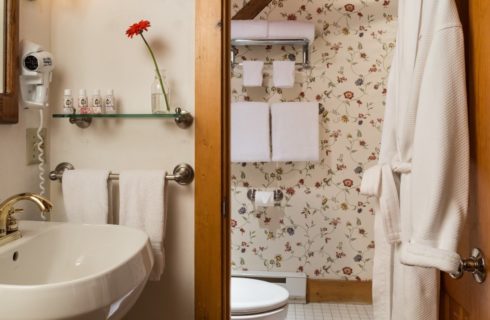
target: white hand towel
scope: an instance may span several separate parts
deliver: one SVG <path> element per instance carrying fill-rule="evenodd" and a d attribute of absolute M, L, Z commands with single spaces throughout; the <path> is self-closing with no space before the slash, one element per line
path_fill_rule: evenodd
<path fill-rule="evenodd" d="M 62 177 L 62 189 L 65 208 L 68 222 L 94 224 L 106 224 L 108 221 L 109 201 L 108 192 L 108 182 L 109 170 L 66 170 Z"/>
<path fill-rule="evenodd" d="M 270 21 L 268 28 L 268 39 L 298 39 L 305 38 L 309 40 L 311 45 L 315 38 L 315 28 L 314 24 L 309 22 L 293 21 Z"/>
<path fill-rule="evenodd" d="M 318 103 L 302 102 L 294 102 L 292 103 L 276 103 L 271 106 L 272 126 L 272 148 L 273 150 L 272 161 L 319 161 L 319 107 Z"/>
<path fill-rule="evenodd" d="M 268 103 L 254 102 L 237 102 L 232 104 L 231 115 L 231 162 L 266 162 L 270 161 L 270 111 Z"/>
<path fill-rule="evenodd" d="M 268 21 L 264 20 L 231 20 L 231 39 L 266 39 L 268 34 Z"/>
<path fill-rule="evenodd" d="M 248 87 L 258 87 L 262 86 L 263 80 L 263 71 L 264 61 L 242 61 L 243 71 L 243 86 Z"/>
<path fill-rule="evenodd" d="M 166 173 L 162 171 L 133 171 L 124 171 L 120 173 L 119 187 L 120 191 L 119 224 L 139 229 L 144 231 L 148 234 L 153 251 L 155 263 L 151 273 L 149 279 L 153 281 L 158 281 L 163 273 L 165 264 L 164 249 L 165 228 L 166 220 L 166 182 L 165 177 Z"/>
<path fill-rule="evenodd" d="M 290 88 L 294 87 L 295 79 L 295 61 L 273 61 L 273 85 L 278 88 Z"/>

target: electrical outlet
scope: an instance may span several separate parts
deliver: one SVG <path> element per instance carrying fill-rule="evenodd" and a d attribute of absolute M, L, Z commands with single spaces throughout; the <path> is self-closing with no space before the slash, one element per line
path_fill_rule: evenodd
<path fill-rule="evenodd" d="M 37 136 L 37 128 L 27 128 L 26 133 L 26 159 L 27 165 L 35 165 L 40 163 L 39 158 L 38 160 L 39 155 L 39 151 L 37 147 L 39 140 Z M 46 128 L 41 129 L 41 135 L 43 138 L 44 142 L 42 146 L 43 149 L 46 144 Z M 46 150 L 44 150 L 44 154 L 46 157 Z"/>

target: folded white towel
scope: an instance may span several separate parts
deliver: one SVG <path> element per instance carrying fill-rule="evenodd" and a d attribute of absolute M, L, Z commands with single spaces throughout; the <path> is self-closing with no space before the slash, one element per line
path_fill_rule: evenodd
<path fill-rule="evenodd" d="M 108 182 L 109 170 L 66 170 L 62 177 L 62 189 L 65 209 L 68 222 L 94 224 L 106 224 L 108 221 L 109 201 L 108 192 Z"/>
<path fill-rule="evenodd" d="M 295 79 L 295 61 L 273 61 L 273 85 L 278 88 L 290 88 L 294 87 Z"/>
<path fill-rule="evenodd" d="M 250 39 L 266 39 L 268 34 L 268 21 L 264 20 L 231 20 L 231 39 L 239 39 L 243 38 Z"/>
<path fill-rule="evenodd" d="M 315 28 L 314 24 L 309 22 L 293 21 L 270 21 L 268 28 L 268 39 L 292 39 L 305 38 L 309 40 L 311 45 L 315 38 Z"/>
<path fill-rule="evenodd" d="M 319 107 L 318 103 L 302 102 L 295 102 L 293 103 L 276 103 L 271 106 L 272 126 L 272 148 L 273 150 L 272 161 L 319 161 Z"/>
<path fill-rule="evenodd" d="M 242 61 L 243 71 L 243 86 L 248 87 L 258 87 L 262 86 L 263 80 L 263 71 L 264 61 Z"/>
<path fill-rule="evenodd" d="M 231 158 L 232 162 L 266 162 L 270 161 L 270 111 L 268 103 L 254 102 L 237 102 L 232 104 L 231 115 Z"/>
<path fill-rule="evenodd" d="M 164 171 L 122 171 L 120 175 L 119 187 L 120 191 L 119 224 L 139 229 L 144 231 L 148 234 L 153 251 L 155 263 L 149 279 L 154 281 L 158 281 L 163 273 L 165 263 L 164 250 L 165 227 L 166 221 L 166 183 Z"/>

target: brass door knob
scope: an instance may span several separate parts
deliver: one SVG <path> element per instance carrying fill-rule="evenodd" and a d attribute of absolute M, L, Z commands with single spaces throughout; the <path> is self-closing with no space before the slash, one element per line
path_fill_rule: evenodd
<path fill-rule="evenodd" d="M 484 282 L 486 278 L 486 267 L 485 260 L 483 254 L 480 249 L 474 247 L 470 258 L 461 260 L 459 268 L 457 272 L 448 274 L 454 279 L 459 279 L 463 276 L 465 272 L 469 272 L 473 274 L 475 281 L 480 284 Z"/>

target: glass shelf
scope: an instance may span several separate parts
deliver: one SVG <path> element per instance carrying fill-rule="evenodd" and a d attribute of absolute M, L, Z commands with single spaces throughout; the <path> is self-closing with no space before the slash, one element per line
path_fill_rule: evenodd
<path fill-rule="evenodd" d="M 193 121 L 193 116 L 188 112 L 179 108 L 177 108 L 174 113 L 156 114 L 53 114 L 52 117 L 55 118 L 65 118 L 69 119 L 70 123 L 75 124 L 81 128 L 87 128 L 92 124 L 92 119 L 96 118 L 111 119 L 160 119 L 173 119 L 179 128 L 187 128 L 192 125 Z"/>
<path fill-rule="evenodd" d="M 169 113 L 167 114 L 52 114 L 53 118 L 73 118 L 77 119 L 88 118 L 170 118 L 174 119 L 182 115 L 178 113 Z"/>

